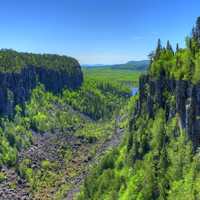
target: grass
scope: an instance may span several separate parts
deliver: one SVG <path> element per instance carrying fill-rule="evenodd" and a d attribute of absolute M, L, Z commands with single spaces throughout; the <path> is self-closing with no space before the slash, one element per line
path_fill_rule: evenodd
<path fill-rule="evenodd" d="M 6 175 L 2 172 L 0 172 L 0 183 L 4 181 L 6 179 Z"/>
<path fill-rule="evenodd" d="M 138 86 L 138 81 L 139 77 L 141 74 L 141 72 L 137 71 L 129 70 L 117 69 L 113 69 L 102 67 L 103 68 L 100 67 L 96 68 L 83 68 L 84 77 L 86 80 L 93 79 L 101 81 L 116 81 L 116 82 L 125 84 L 133 86 Z"/>

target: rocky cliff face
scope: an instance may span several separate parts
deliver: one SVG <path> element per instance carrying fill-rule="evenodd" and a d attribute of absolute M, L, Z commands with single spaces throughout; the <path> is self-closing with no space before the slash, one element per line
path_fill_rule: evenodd
<path fill-rule="evenodd" d="M 139 115 L 143 112 L 147 113 L 149 117 L 154 117 L 157 108 L 161 108 L 165 109 L 166 113 L 166 119 L 168 120 L 177 115 L 179 116 L 180 125 L 186 132 L 191 139 L 193 143 L 195 148 L 200 144 L 200 85 L 194 85 L 188 81 L 180 80 L 171 80 L 167 79 L 164 75 L 161 75 L 159 79 L 154 79 L 148 75 L 144 75 L 140 77 L 139 86 L 139 99 L 136 105 L 135 116 Z"/>
<path fill-rule="evenodd" d="M 17 104 L 24 105 L 25 101 L 27 101 L 31 94 L 32 89 L 35 88 L 38 83 L 42 83 L 48 91 L 55 93 L 61 92 L 62 89 L 66 87 L 66 88 L 75 89 L 79 87 L 82 83 L 83 77 L 80 66 L 77 66 L 72 75 L 71 74 L 64 72 L 43 67 L 28 66 L 24 68 L 18 73 L 0 73 L 0 115 L 5 116 L 11 117 L 14 113 L 14 109 Z"/>

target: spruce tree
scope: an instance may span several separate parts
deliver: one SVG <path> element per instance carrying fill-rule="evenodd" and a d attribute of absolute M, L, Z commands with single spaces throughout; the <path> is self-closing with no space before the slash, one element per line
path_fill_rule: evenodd
<path fill-rule="evenodd" d="M 166 49 L 171 52 L 173 52 L 173 49 L 168 39 Z"/>
<path fill-rule="evenodd" d="M 198 43 L 200 46 L 200 17 L 198 17 L 196 21 L 196 24 L 192 31 L 192 36 Z"/>
<path fill-rule="evenodd" d="M 180 51 L 179 50 L 179 44 L 177 42 L 176 47 L 176 52 Z"/>
<path fill-rule="evenodd" d="M 157 47 L 155 53 L 155 59 L 159 58 L 160 54 L 162 50 L 161 40 L 159 38 L 158 40 Z"/>

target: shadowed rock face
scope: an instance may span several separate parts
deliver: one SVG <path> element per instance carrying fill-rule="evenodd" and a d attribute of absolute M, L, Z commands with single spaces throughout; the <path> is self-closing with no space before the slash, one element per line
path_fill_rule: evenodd
<path fill-rule="evenodd" d="M 158 79 L 154 79 L 148 75 L 144 75 L 140 77 L 139 86 L 139 99 L 136 105 L 135 115 L 139 115 L 143 112 L 147 113 L 150 117 L 154 117 L 156 108 L 161 108 L 165 109 L 166 113 L 166 119 L 168 120 L 178 114 L 180 120 L 180 124 L 185 131 L 191 139 L 193 143 L 195 149 L 200 143 L 200 85 L 193 85 L 191 82 L 182 80 L 170 80 L 163 76 Z M 174 100 L 169 101 L 170 98 Z"/>
<path fill-rule="evenodd" d="M 72 73 L 74 74 L 70 74 L 63 71 L 56 71 L 48 69 L 44 67 L 40 67 L 42 68 L 36 68 L 36 73 L 38 77 L 38 81 L 43 84 L 45 85 L 46 90 L 50 91 L 54 93 L 58 93 L 61 92 L 64 87 L 71 89 L 75 89 L 81 86 L 81 85 L 83 81 L 83 77 L 80 66 L 77 68 L 75 72 Z"/>
<path fill-rule="evenodd" d="M 5 116 L 12 117 L 13 113 L 14 113 L 14 109 L 17 104 L 24 105 L 25 101 L 27 101 L 31 94 L 32 89 L 34 89 L 38 83 L 44 84 L 46 90 L 50 91 L 54 93 L 58 93 L 62 91 L 63 88 L 75 89 L 81 86 L 83 79 L 83 77 L 80 66 L 77 66 L 73 74 L 69 74 L 65 72 L 60 71 L 51 69 L 48 69 L 44 67 L 39 67 L 29 66 L 24 68 L 18 73 L 0 73 L 0 115 Z"/>

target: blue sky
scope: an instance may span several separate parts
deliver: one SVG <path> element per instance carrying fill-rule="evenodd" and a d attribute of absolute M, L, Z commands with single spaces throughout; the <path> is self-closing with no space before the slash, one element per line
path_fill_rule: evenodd
<path fill-rule="evenodd" d="M 40 53 L 55 53 L 68 55 L 77 58 L 81 64 L 86 64 L 103 63 L 107 64 L 116 63 L 122 63 L 131 60 L 135 60 L 146 59 L 149 52 L 154 49 L 158 38 L 161 38 L 164 44 L 168 38 L 174 45 L 177 41 L 183 47 L 185 35 L 190 34 L 192 27 L 195 23 L 196 17 L 200 15 L 200 0 L 7 0 L 1 1 L 0 10 L 0 48 L 11 48 L 16 50 Z"/>

